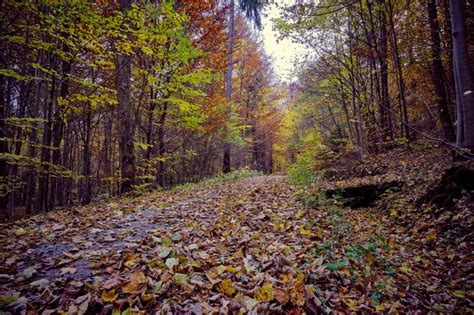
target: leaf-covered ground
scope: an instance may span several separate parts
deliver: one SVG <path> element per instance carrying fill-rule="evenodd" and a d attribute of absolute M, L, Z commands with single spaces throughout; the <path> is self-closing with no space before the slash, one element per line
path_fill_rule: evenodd
<path fill-rule="evenodd" d="M 469 239 L 453 242 L 449 235 L 437 229 L 439 222 L 424 220 L 423 211 L 400 213 L 401 209 L 385 210 L 343 208 L 337 201 L 320 199 L 310 203 L 302 191 L 288 184 L 284 176 L 258 176 L 224 183 L 202 184 L 178 191 L 158 192 L 142 197 L 71 209 L 33 217 L 2 228 L 0 280 L 0 309 L 14 314 L 25 312 L 48 314 L 99 314 L 142 314 L 154 311 L 177 313 L 270 313 L 403 312 L 414 310 L 455 313 L 472 313 L 472 278 L 468 275 L 473 265 Z M 460 213 L 458 219 L 460 227 L 470 214 Z"/>

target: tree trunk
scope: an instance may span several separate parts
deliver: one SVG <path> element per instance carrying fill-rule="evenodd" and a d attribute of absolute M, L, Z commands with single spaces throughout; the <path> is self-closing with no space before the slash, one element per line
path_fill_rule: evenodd
<path fill-rule="evenodd" d="M 455 136 L 453 125 L 449 112 L 449 110 L 446 92 L 444 85 L 444 81 L 445 75 L 441 58 L 441 44 L 439 32 L 440 30 L 437 13 L 436 0 L 429 0 L 427 3 L 427 8 L 430 27 L 432 50 L 432 78 L 438 109 L 438 113 L 442 127 L 444 137 L 447 141 L 454 142 Z"/>
<path fill-rule="evenodd" d="M 164 187 L 166 183 L 165 182 L 164 177 L 165 179 L 164 172 L 164 164 L 165 144 L 164 140 L 165 130 L 165 123 L 167 114 L 168 104 L 169 103 L 165 102 L 163 104 L 161 113 L 159 121 L 158 138 L 158 153 L 160 158 L 158 166 L 158 177 L 157 175 L 158 182 L 161 187 Z"/>
<path fill-rule="evenodd" d="M 232 99 L 232 83 L 233 61 L 234 33 L 234 16 L 235 2 L 234 0 L 230 0 L 229 24 L 228 27 L 228 46 L 227 59 L 226 82 L 226 96 L 230 106 Z M 231 166 L 231 145 L 227 138 L 224 143 L 223 169 L 223 172 L 226 173 L 230 172 Z M 229 119 L 228 108 L 225 113 L 227 113 L 226 118 Z"/>
<path fill-rule="evenodd" d="M 26 191 L 26 212 L 30 214 L 38 212 L 34 208 L 34 197 L 36 194 L 36 181 L 37 173 L 34 169 L 29 169 L 26 174 L 26 180 L 27 184 Z M 42 92 L 42 88 L 45 83 L 43 80 L 43 73 L 40 69 L 36 68 L 35 71 L 35 99 L 32 106 L 30 110 L 30 114 L 32 118 L 37 118 L 41 102 Z M 29 139 L 28 157 L 33 159 L 36 158 L 36 151 L 38 135 L 38 126 L 37 122 L 32 122 L 33 128 L 31 132 L 30 141 Z M 39 65 L 44 66 L 44 51 L 40 49 L 39 53 L 38 60 Z"/>
<path fill-rule="evenodd" d="M 0 154 L 8 153 L 7 136 L 5 118 L 6 120 L 7 106 L 5 97 L 7 92 L 6 85 L 6 77 L 0 75 Z M 7 211 L 8 191 L 8 187 L 2 187 L 0 190 L 0 209 L 3 213 Z M 0 177 L 7 183 L 8 170 L 6 160 L 4 159 L 0 159 Z M 3 69 L 5 60 L 2 51 L 1 54 L 0 65 Z M 7 215 L 11 221 L 12 218 L 8 213 Z"/>
<path fill-rule="evenodd" d="M 388 51 L 387 46 L 387 40 L 386 19 L 385 12 L 382 8 L 382 0 L 379 0 L 379 21 L 380 35 L 379 46 L 380 48 L 378 57 L 380 69 L 381 95 L 380 110 L 381 120 L 383 132 L 383 142 L 390 145 L 393 141 L 393 134 L 392 117 L 389 90 L 388 72 L 387 55 Z"/>
<path fill-rule="evenodd" d="M 121 180 L 120 193 L 125 193 L 132 190 L 135 179 L 135 161 L 133 137 L 133 113 L 131 103 L 131 70 L 132 56 L 119 53 L 116 59 L 116 86 L 118 102 L 118 122 L 119 144 L 121 171 Z M 132 0 L 120 0 L 120 10 L 125 12 L 131 9 Z"/>
<path fill-rule="evenodd" d="M 54 114 L 53 135 L 53 146 L 52 163 L 55 165 L 61 165 L 61 142 L 63 137 L 64 123 L 61 109 L 58 105 Z M 62 76 L 59 93 L 62 99 L 66 99 L 68 95 L 69 85 L 69 79 L 68 75 L 70 71 L 70 63 L 63 60 L 62 69 Z M 63 176 L 55 176 L 51 181 L 52 192 L 51 197 L 51 202 L 53 206 L 57 204 L 62 207 L 62 200 L 58 200 L 58 190 L 60 190 L 61 180 Z M 64 53 L 69 51 L 67 44 L 63 48 Z"/>
<path fill-rule="evenodd" d="M 55 75 L 52 79 L 50 94 L 48 100 L 45 100 L 43 110 L 43 117 L 45 121 L 43 125 L 43 134 L 41 156 L 42 168 L 40 178 L 36 204 L 38 212 L 51 210 L 48 198 L 50 186 L 50 172 L 51 152 L 52 130 L 52 112 L 54 107 L 56 94 L 56 87 L 57 79 Z M 53 60 L 50 64 L 54 64 Z"/>
<path fill-rule="evenodd" d="M 110 153 L 112 149 L 111 148 L 112 141 L 111 141 L 113 125 L 112 123 L 113 115 L 113 110 L 106 113 L 104 125 L 104 133 L 103 156 L 104 163 L 103 166 L 103 176 L 108 179 L 104 183 L 105 189 L 109 195 L 113 195 L 113 190 L 110 178 L 113 176 L 112 171 L 111 162 L 111 158 Z"/>
<path fill-rule="evenodd" d="M 469 64 L 468 53 L 467 34 L 465 20 L 465 15 L 466 5 L 465 0 L 450 0 L 450 6 L 452 27 L 453 45 L 453 49 L 455 80 L 457 116 L 457 129 L 456 142 L 459 147 L 472 151 L 474 150 L 474 83 L 472 71 Z"/>
<path fill-rule="evenodd" d="M 405 94 L 405 85 L 398 46 L 398 40 L 393 18 L 393 7 L 392 0 L 388 0 L 388 9 L 390 28 L 391 28 L 393 52 L 394 64 L 395 62 L 397 72 L 399 93 L 398 95 L 400 110 L 401 120 L 400 118 L 401 123 L 400 127 L 401 131 L 401 136 L 409 140 L 411 139 L 410 133 L 408 117 L 407 106 Z"/>
<path fill-rule="evenodd" d="M 85 116 L 83 122 L 83 130 L 84 134 L 83 143 L 83 164 L 81 192 L 81 204 L 83 205 L 90 204 L 92 195 L 91 178 L 91 129 L 92 111 L 90 103 L 87 106 Z"/>

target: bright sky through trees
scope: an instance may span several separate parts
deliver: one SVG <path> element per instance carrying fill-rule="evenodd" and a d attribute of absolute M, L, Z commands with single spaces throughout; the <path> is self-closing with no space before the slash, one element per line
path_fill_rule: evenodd
<path fill-rule="evenodd" d="M 291 82 L 296 80 L 296 74 L 294 73 L 295 67 L 294 65 L 297 58 L 309 52 L 304 47 L 296 43 L 293 43 L 291 39 L 286 38 L 278 41 L 278 31 L 274 30 L 273 27 L 272 19 L 280 17 L 282 7 L 272 4 L 266 7 L 265 12 L 262 17 L 262 29 L 259 33 L 263 40 L 263 44 L 266 52 L 271 58 L 275 73 L 281 81 Z"/>

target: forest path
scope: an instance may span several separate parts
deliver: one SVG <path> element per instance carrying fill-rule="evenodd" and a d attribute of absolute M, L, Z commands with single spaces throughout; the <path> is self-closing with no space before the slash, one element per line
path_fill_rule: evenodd
<path fill-rule="evenodd" d="M 311 207 L 303 204 L 302 191 L 288 184 L 285 176 L 259 176 L 208 185 L 199 184 L 175 191 L 158 192 L 139 197 L 71 209 L 34 217 L 18 222 L 17 226 L 5 230 L 1 245 L 0 294 L 12 303 L 0 307 L 15 313 L 26 308 L 38 310 L 63 310 L 73 314 L 85 309 L 93 313 L 132 309 L 149 311 L 159 309 L 181 312 L 209 313 L 220 311 L 226 313 L 233 311 L 285 312 L 298 309 L 309 312 L 337 310 L 390 310 L 427 307 L 422 273 L 413 273 L 409 261 L 416 255 L 401 244 L 406 234 L 396 232 L 389 216 L 366 209 L 345 209 L 330 200 Z"/>

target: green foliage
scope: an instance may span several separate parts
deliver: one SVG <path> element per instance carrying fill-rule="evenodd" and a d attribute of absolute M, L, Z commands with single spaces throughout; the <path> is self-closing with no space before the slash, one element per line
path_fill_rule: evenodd
<path fill-rule="evenodd" d="M 320 174 L 318 174 L 314 168 L 314 161 L 315 157 L 309 152 L 305 152 L 302 154 L 298 155 L 296 162 L 288 168 L 288 174 L 294 183 L 300 185 L 307 185 L 311 183 L 320 178 Z"/>
<path fill-rule="evenodd" d="M 343 269 L 344 267 L 349 265 L 349 261 L 346 259 L 342 259 L 332 263 L 328 263 L 326 264 L 326 268 L 330 271 L 335 271 Z"/>

